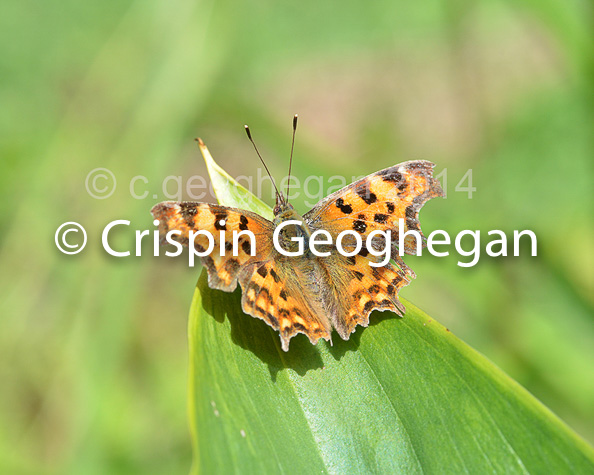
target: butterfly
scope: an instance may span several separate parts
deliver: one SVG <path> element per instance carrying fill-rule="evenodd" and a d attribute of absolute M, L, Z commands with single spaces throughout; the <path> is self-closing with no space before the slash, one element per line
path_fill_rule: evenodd
<path fill-rule="evenodd" d="M 418 216 L 420 208 L 431 198 L 444 196 L 440 183 L 433 175 L 434 163 L 418 160 L 401 163 L 376 172 L 329 195 L 301 216 L 277 189 L 273 222 L 247 210 L 200 202 L 161 202 L 150 211 L 158 222 L 162 244 L 168 232 L 174 230 L 173 239 L 185 246 L 192 245 L 203 253 L 208 246 L 207 237 L 200 235 L 190 243 L 190 232 L 198 230 L 209 231 L 214 239 L 213 252 L 201 258 L 208 273 L 208 283 L 211 288 L 229 292 L 235 291 L 238 282 L 242 289 L 241 305 L 244 313 L 262 320 L 279 332 L 282 350 L 288 351 L 290 339 L 301 332 L 315 345 L 320 339 L 330 341 L 333 328 L 343 340 L 348 340 L 357 325 L 367 327 L 372 310 L 392 311 L 403 317 L 405 308 L 398 298 L 398 292 L 416 276 L 399 255 L 396 236 L 410 230 L 416 230 L 422 237 Z M 279 240 L 290 248 L 292 237 L 300 236 L 306 242 L 316 230 L 326 230 L 335 239 L 345 230 L 351 231 L 343 245 L 345 249 L 357 250 L 353 232 L 361 236 L 363 244 L 357 254 L 348 256 L 338 253 L 333 245 L 327 244 L 328 256 L 314 256 L 306 245 L 304 253 L 297 257 L 283 255 L 273 244 L 273 234 L 276 228 L 291 219 L 302 224 L 285 226 Z M 382 266 L 370 266 L 379 260 L 365 243 L 369 234 L 376 230 L 392 232 L 391 261 Z M 251 230 L 256 240 L 254 256 L 247 237 L 239 237 L 236 255 L 232 251 L 233 232 Z M 415 239 L 408 235 L 404 240 L 404 253 L 416 254 Z M 385 239 L 379 236 L 369 241 L 375 251 L 386 247 Z M 291 163 L 297 120 L 296 115 L 293 122 L 293 142 L 291 148 Z M 248 136 L 260 158 L 258 150 L 246 125 Z M 222 253 L 217 251 L 223 248 L 228 252 Z"/>

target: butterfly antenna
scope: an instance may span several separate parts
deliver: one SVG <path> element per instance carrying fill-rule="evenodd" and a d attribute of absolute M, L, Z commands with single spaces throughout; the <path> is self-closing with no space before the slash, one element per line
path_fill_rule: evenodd
<path fill-rule="evenodd" d="M 298 116 L 296 113 L 293 119 L 293 127 L 292 140 L 290 156 L 290 160 L 288 176 L 287 188 L 286 193 L 287 201 L 288 203 L 291 178 L 292 161 L 295 139 L 296 130 L 297 126 Z"/>
<path fill-rule="evenodd" d="M 279 198 L 284 202 L 285 201 L 283 197 L 279 192 L 274 180 L 259 151 L 258 150 L 256 145 L 251 135 L 250 129 L 249 129 L 248 125 L 245 125 L 245 127 L 246 133 L 255 150 L 270 178 L 275 189 L 277 200 L 278 202 Z"/>

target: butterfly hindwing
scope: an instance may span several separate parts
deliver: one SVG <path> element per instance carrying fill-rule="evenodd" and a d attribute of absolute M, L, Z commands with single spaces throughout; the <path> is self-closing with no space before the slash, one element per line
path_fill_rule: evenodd
<path fill-rule="evenodd" d="M 288 351 L 289 342 L 292 337 L 299 333 L 304 333 L 314 345 L 320 338 L 330 339 L 331 326 L 321 309 L 316 306 L 317 298 L 305 284 L 308 276 L 300 275 L 299 271 L 295 272 L 295 267 L 303 267 L 299 266 L 288 267 L 284 261 L 278 258 L 251 266 L 241 273 L 240 282 L 243 290 L 242 307 L 244 312 L 263 320 L 280 333 L 282 347 L 284 351 Z"/>
<path fill-rule="evenodd" d="M 410 283 L 410 276 L 398 267 L 390 263 L 376 268 L 369 263 L 379 261 L 374 256 L 364 253 L 348 257 L 335 253 L 323 262 L 332 283 L 333 294 L 328 303 L 327 308 L 331 309 L 330 316 L 333 326 L 342 338 L 347 340 L 357 325 L 368 326 L 370 313 L 374 310 L 390 310 L 400 315 L 404 314 L 405 308 L 398 299 L 399 290 Z"/>

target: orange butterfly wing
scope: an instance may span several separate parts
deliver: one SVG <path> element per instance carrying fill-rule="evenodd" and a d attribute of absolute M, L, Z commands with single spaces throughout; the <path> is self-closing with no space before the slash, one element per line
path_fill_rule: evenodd
<path fill-rule="evenodd" d="M 378 261 L 372 256 L 364 257 L 360 255 L 346 257 L 339 254 L 333 254 L 321 263 L 325 268 L 328 276 L 325 307 L 333 326 L 343 340 L 347 340 L 357 325 L 368 326 L 370 312 L 374 310 L 390 310 L 400 315 L 404 314 L 405 308 L 398 299 L 398 291 L 410 282 L 410 276 L 398 267 L 390 263 L 380 267 L 373 267 L 368 264 L 372 261 Z"/>
<path fill-rule="evenodd" d="M 280 333 L 282 348 L 287 352 L 290 339 L 298 333 L 305 333 L 313 344 L 320 338 L 330 339 L 331 326 L 322 309 L 316 304 L 317 298 L 311 289 L 313 284 L 309 279 L 308 261 L 286 263 L 286 257 L 280 255 L 273 247 L 272 238 L 274 227 L 271 222 L 253 212 L 211 204 L 192 202 L 164 202 L 155 206 L 151 211 L 155 219 L 160 220 L 159 228 L 162 244 L 166 243 L 165 237 L 170 230 L 179 231 L 172 238 L 185 246 L 189 245 L 190 231 L 204 230 L 212 234 L 214 241 L 213 251 L 201 259 L 208 272 L 209 287 L 230 292 L 234 290 L 239 282 L 242 288 L 242 308 L 245 313 L 263 320 Z M 250 230 L 256 238 L 255 255 L 250 255 L 251 249 L 247 238 L 239 237 L 237 257 L 232 255 L 233 231 Z M 208 248 L 208 238 L 201 235 L 195 238 L 195 248 L 201 252 Z M 224 256 L 220 251 L 223 238 Z"/>
<path fill-rule="evenodd" d="M 271 236 L 274 228 L 271 222 L 253 212 L 228 207 L 204 203 L 190 202 L 164 202 L 155 206 L 151 211 L 155 219 L 159 220 L 161 244 L 165 243 L 165 236 L 172 229 L 180 232 L 171 235 L 172 239 L 188 247 L 190 231 L 204 230 L 210 233 L 215 241 L 211 254 L 200 258 L 207 269 L 210 287 L 230 292 L 236 288 L 240 270 L 250 264 L 272 259 L 272 241 L 267 237 Z M 251 244 L 248 237 L 244 235 L 238 237 L 237 256 L 233 256 L 233 231 L 239 232 L 250 230 L 256 238 L 255 249 L 257 255 L 251 256 Z M 203 252 L 208 248 L 209 242 L 206 236 L 200 235 L 195 238 L 196 251 Z M 224 255 L 221 255 L 221 237 L 224 238 Z"/>
<path fill-rule="evenodd" d="M 319 300 L 313 291 L 312 270 L 311 262 L 304 260 L 298 263 L 292 262 L 290 266 L 280 255 L 275 259 L 252 267 L 246 270 L 240 281 L 243 289 L 242 308 L 244 312 L 263 320 L 280 333 L 281 344 L 284 351 L 288 351 L 290 339 L 298 333 L 304 333 L 314 345 L 321 338 L 329 341 L 332 328 L 324 310 L 319 304 Z"/>
<path fill-rule="evenodd" d="M 444 195 L 438 180 L 433 177 L 433 164 L 427 161 L 410 161 L 374 173 L 328 196 L 303 217 L 312 230 L 325 229 L 335 238 L 343 231 L 351 230 L 359 234 L 364 244 L 358 255 L 346 257 L 336 252 L 319 263 L 326 268 L 331 295 L 327 300 L 331 322 L 341 337 L 347 340 L 357 325 L 367 326 L 371 310 L 390 310 L 402 315 L 405 309 L 398 299 L 398 291 L 408 284 L 415 275 L 398 254 L 397 244 L 399 233 L 414 229 L 424 238 L 420 229 L 418 212 L 428 199 Z M 368 235 L 375 230 L 392 231 L 392 257 L 399 267 L 389 263 L 382 267 L 371 266 L 369 262 L 379 262 L 379 258 L 370 254 L 365 244 Z M 404 239 L 404 251 L 409 254 L 416 254 L 415 238 L 407 235 Z M 385 246 L 384 239 L 374 239 L 371 246 L 379 250 Z M 404 219 L 404 226 L 400 227 L 399 219 Z"/>
<path fill-rule="evenodd" d="M 303 216 L 307 223 L 312 229 L 325 229 L 335 237 L 341 232 L 348 229 L 359 233 L 364 240 L 374 230 L 392 230 L 392 239 L 397 242 L 398 233 L 410 230 L 418 231 L 422 236 L 418 216 L 419 211 L 428 199 L 444 195 L 438 180 L 433 177 L 433 163 L 419 160 L 406 162 L 377 172 L 353 183 L 321 200 L 314 208 Z M 408 254 L 416 254 L 415 238 L 409 235 L 404 238 L 404 251 Z M 404 219 L 404 227 L 400 230 L 399 219 Z"/>

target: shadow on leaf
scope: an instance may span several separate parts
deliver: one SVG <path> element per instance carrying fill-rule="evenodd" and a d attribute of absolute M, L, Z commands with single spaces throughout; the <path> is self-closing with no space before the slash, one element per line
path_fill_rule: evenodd
<path fill-rule="evenodd" d="M 278 332 L 270 327 L 263 321 L 244 314 L 241 308 L 241 289 L 237 288 L 232 294 L 208 288 L 207 275 L 204 270 L 197 284 L 202 297 L 202 303 L 204 310 L 218 322 L 223 324 L 225 317 L 229 320 L 231 331 L 231 338 L 233 343 L 251 352 L 268 366 L 273 381 L 275 381 L 278 372 L 286 368 L 290 368 L 303 377 L 308 371 L 323 368 L 323 362 L 317 346 L 312 345 L 304 335 L 299 335 L 291 341 L 290 351 L 286 353 L 281 350 Z"/>
<path fill-rule="evenodd" d="M 319 350 L 324 346 L 334 359 L 338 361 L 349 351 L 355 351 L 359 348 L 361 336 L 366 328 L 358 327 L 348 340 L 342 340 L 334 331 L 332 344 L 322 340 L 316 345 L 312 345 L 304 334 L 299 334 L 291 340 L 289 352 L 282 351 L 278 332 L 270 327 L 263 321 L 245 314 L 241 309 L 241 290 L 239 286 L 232 294 L 213 289 L 208 286 L 207 274 L 204 270 L 200 276 L 197 286 L 202 296 L 202 303 L 204 310 L 218 322 L 223 323 L 226 317 L 229 321 L 231 329 L 231 338 L 233 343 L 251 352 L 268 366 L 272 380 L 276 381 L 277 374 L 285 368 L 291 369 L 301 376 L 305 375 L 310 370 L 322 369 L 324 364 Z M 390 318 L 397 318 L 395 314 L 388 312 L 374 312 L 371 316 L 370 326 Z"/>

